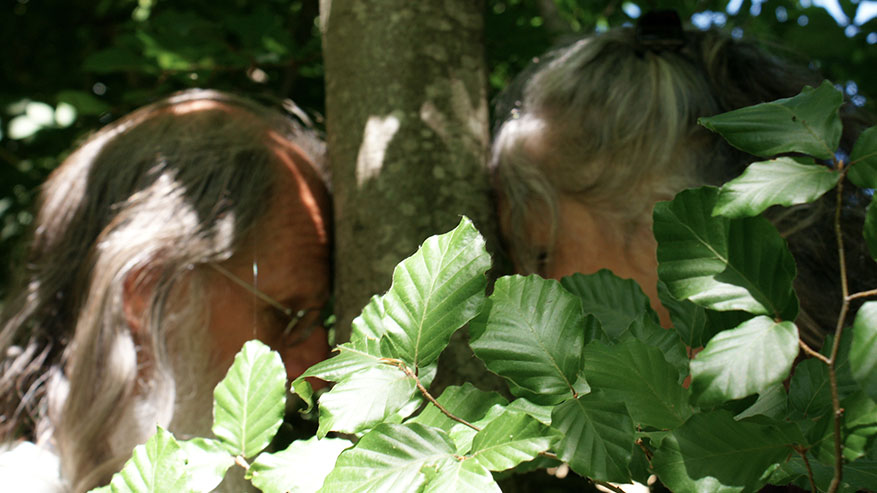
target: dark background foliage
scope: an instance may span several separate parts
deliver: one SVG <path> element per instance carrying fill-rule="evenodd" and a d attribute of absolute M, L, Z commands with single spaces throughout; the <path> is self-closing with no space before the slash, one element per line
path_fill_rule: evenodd
<path fill-rule="evenodd" d="M 0 9 L 0 194 L 0 298 L 7 283 L 7 269 L 20 250 L 21 240 L 32 218 L 30 212 L 37 187 L 83 135 L 133 109 L 184 87 L 208 87 L 238 92 L 279 107 L 290 97 L 320 125 L 324 96 L 317 0 L 8 0 Z M 486 2 L 485 50 L 490 70 L 490 96 L 494 96 L 534 58 L 552 46 L 593 31 L 633 23 L 641 12 L 652 8 L 675 7 L 683 19 L 701 28 L 712 27 L 728 30 L 734 35 L 759 38 L 769 46 L 821 69 L 857 103 L 873 111 L 877 107 L 871 98 L 877 90 L 877 17 L 866 21 L 856 15 L 875 10 L 874 2 L 840 0 L 832 12 L 812 1 L 691 0 L 626 2 L 610 0 L 491 0 Z"/>

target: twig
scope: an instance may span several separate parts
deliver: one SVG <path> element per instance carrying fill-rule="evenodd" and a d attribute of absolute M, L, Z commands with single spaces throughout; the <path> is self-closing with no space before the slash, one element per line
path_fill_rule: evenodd
<path fill-rule="evenodd" d="M 877 288 L 872 290 L 859 292 L 849 295 L 845 298 L 849 301 L 860 298 L 868 297 L 873 296 L 877 296 Z"/>
<path fill-rule="evenodd" d="M 805 353 L 820 360 L 826 364 L 826 365 L 830 365 L 830 360 L 825 356 L 817 351 L 814 350 L 801 339 L 799 339 L 799 345 Z"/>
<path fill-rule="evenodd" d="M 544 457 L 562 462 L 562 460 L 554 453 L 546 451 L 542 452 L 540 452 L 539 455 Z"/>
<path fill-rule="evenodd" d="M 651 462 L 653 455 L 653 454 L 648 448 L 645 444 L 642 439 L 637 439 L 635 442 L 640 448 L 643 452 L 650 466 L 651 466 Z"/>
<path fill-rule="evenodd" d="M 806 455 L 806 450 L 804 449 L 795 447 L 794 450 L 801 456 L 807 470 L 812 492 L 818 492 L 813 474 L 812 468 Z"/>
<path fill-rule="evenodd" d="M 418 388 L 423 395 L 444 414 L 449 418 L 455 421 L 465 425 L 476 431 L 482 431 L 479 427 L 475 426 L 461 418 L 458 417 L 450 412 L 435 399 L 422 384 L 418 377 L 414 373 L 403 361 L 390 358 L 381 358 L 381 361 L 385 363 L 396 367 L 403 371 L 406 375 L 414 380 Z"/>
<path fill-rule="evenodd" d="M 235 463 L 241 467 L 245 470 L 248 470 L 250 466 L 243 456 L 239 455 L 235 457 Z"/>
<path fill-rule="evenodd" d="M 612 491 L 616 493 L 626 493 L 622 489 L 610 483 L 604 481 L 588 478 L 596 485 L 601 486 Z"/>
<path fill-rule="evenodd" d="M 843 181 L 847 173 L 842 161 L 837 164 L 841 171 L 841 176 L 836 191 L 836 197 L 834 226 L 838 252 L 839 267 L 841 276 L 842 304 L 836 327 L 834 338 L 828 364 L 830 385 L 834 415 L 834 451 L 835 455 L 834 468 L 834 475 L 828 489 L 828 493 L 836 493 L 841 482 L 843 473 L 843 466 L 841 424 L 843 413 L 839 401 L 836 368 L 837 356 L 847 313 L 849 309 L 849 296 L 843 238 L 841 228 L 841 218 L 843 198 Z"/>

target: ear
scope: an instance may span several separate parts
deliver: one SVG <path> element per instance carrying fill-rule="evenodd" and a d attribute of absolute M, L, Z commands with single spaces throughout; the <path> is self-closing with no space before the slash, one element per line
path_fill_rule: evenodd
<path fill-rule="evenodd" d="M 154 358 L 150 333 L 147 325 L 149 305 L 154 293 L 158 278 L 157 270 L 148 266 L 134 268 L 125 278 L 123 285 L 123 313 L 137 351 L 138 383 L 149 380 L 154 364 Z"/>
<path fill-rule="evenodd" d="M 149 301 L 152 297 L 157 279 L 153 269 L 147 266 L 135 268 L 126 275 L 123 284 L 123 310 L 126 322 L 136 343 L 141 347 L 143 338 L 147 337 L 145 324 Z"/>

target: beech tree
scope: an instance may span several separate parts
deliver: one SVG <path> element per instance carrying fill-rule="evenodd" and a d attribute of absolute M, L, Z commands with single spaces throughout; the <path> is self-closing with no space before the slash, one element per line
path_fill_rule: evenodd
<path fill-rule="evenodd" d="M 495 246 L 496 230 L 486 167 L 489 140 L 483 2 L 468 0 L 425 2 L 370 0 L 322 1 L 320 15 L 325 68 L 327 136 L 333 188 L 336 240 L 335 308 L 337 343 L 349 340 L 350 323 L 372 296 L 387 290 L 395 264 L 412 253 L 427 236 L 453 227 L 463 213 L 472 219 Z M 483 371 L 465 344 L 452 345 L 443 376 L 451 382 Z"/>

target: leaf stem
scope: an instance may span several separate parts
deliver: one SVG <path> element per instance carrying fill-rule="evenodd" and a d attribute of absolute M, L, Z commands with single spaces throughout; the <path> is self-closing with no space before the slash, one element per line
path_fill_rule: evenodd
<path fill-rule="evenodd" d="M 801 339 L 799 339 L 799 345 L 805 353 L 812 357 L 814 357 L 820 360 L 826 364 L 826 365 L 830 365 L 830 360 L 825 356 L 817 351 L 814 350 Z"/>
<path fill-rule="evenodd" d="M 812 492 L 816 492 L 818 491 L 813 474 L 812 468 L 807 457 L 806 453 L 806 449 L 795 447 L 794 446 L 794 450 L 801 456 L 806 468 Z"/>
<path fill-rule="evenodd" d="M 449 411 L 436 400 L 423 385 L 415 373 L 401 360 L 389 358 L 381 358 L 381 361 L 385 363 L 396 367 L 405 373 L 408 377 L 413 379 L 416 385 L 425 398 L 434 405 L 445 415 L 449 418 L 455 421 L 465 425 L 474 430 L 480 432 L 480 428 L 453 414 Z"/>
<path fill-rule="evenodd" d="M 238 466 L 242 467 L 245 471 L 249 469 L 250 465 L 242 455 L 237 455 L 235 458 L 235 462 Z"/>
<path fill-rule="evenodd" d="M 604 481 L 588 478 L 596 485 L 601 486 L 612 491 L 616 493 L 626 493 L 622 489 L 615 485 Z"/>
<path fill-rule="evenodd" d="M 837 164 L 841 171 L 841 176 L 836 189 L 836 198 L 834 224 L 835 234 L 837 243 L 839 267 L 841 276 L 842 304 L 840 313 L 838 317 L 834 338 L 828 364 L 829 378 L 834 416 L 834 451 L 835 455 L 834 468 L 834 475 L 828 489 L 828 493 L 835 493 L 838 489 L 842 479 L 843 469 L 841 422 L 843 415 L 843 410 L 840 406 L 836 372 L 837 357 L 846 317 L 850 304 L 848 282 L 846 267 L 843 237 L 841 227 L 841 218 L 843 199 L 843 183 L 848 169 L 842 161 Z"/>
<path fill-rule="evenodd" d="M 642 439 L 637 439 L 635 443 L 637 445 L 638 445 L 643 452 L 651 468 L 651 463 L 653 455 L 653 454 L 648 448 L 645 444 Z"/>

